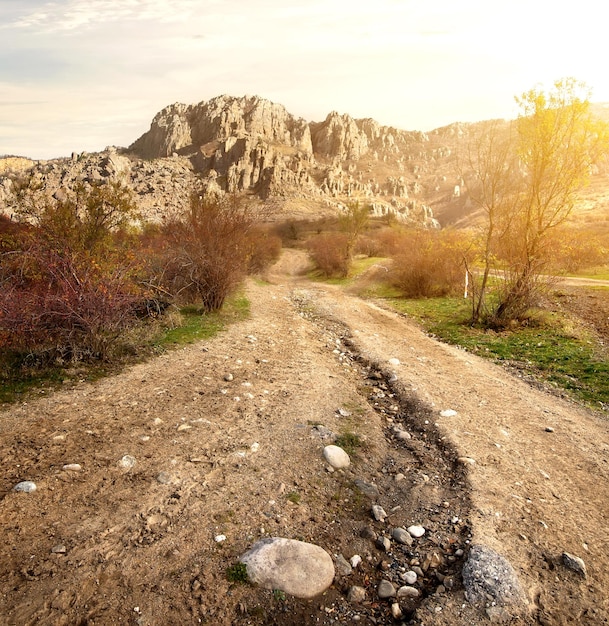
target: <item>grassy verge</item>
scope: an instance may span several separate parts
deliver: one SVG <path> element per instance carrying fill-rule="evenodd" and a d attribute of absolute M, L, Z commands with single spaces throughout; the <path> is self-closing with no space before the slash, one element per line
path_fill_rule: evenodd
<path fill-rule="evenodd" d="M 380 257 L 366 257 L 364 258 L 356 258 L 351 263 L 349 271 L 347 276 L 338 278 L 325 276 L 317 269 L 312 270 L 306 275 L 310 280 L 320 282 L 337 285 L 346 286 L 350 285 L 353 281 L 375 264 L 387 259 Z"/>
<path fill-rule="evenodd" d="M 576 328 L 571 320 L 552 313 L 541 314 L 535 325 L 503 332 L 497 332 L 471 327 L 466 323 L 470 313 L 469 304 L 461 298 L 437 298 L 422 300 L 408 300 L 391 298 L 386 300 L 394 309 L 416 320 L 427 332 L 446 342 L 460 346 L 471 352 L 514 367 L 527 376 L 555 388 L 563 389 L 576 399 L 595 409 L 609 410 L 609 363 L 603 350 L 596 340 L 584 330 Z"/>
<path fill-rule="evenodd" d="M 247 318 L 249 314 L 249 302 L 244 295 L 239 294 L 227 300 L 221 311 L 203 315 L 197 307 L 185 307 L 176 314 L 171 314 L 169 327 L 163 320 L 151 324 L 144 332 L 134 334 L 127 349 L 109 363 L 84 363 L 48 366 L 43 368 L 29 364 L 27 358 L 0 359 L 0 404 L 21 401 L 32 394 L 44 394 L 65 384 L 81 381 L 93 381 L 105 376 L 116 373 L 123 367 L 149 358 L 167 350 L 211 338 L 231 324 Z"/>

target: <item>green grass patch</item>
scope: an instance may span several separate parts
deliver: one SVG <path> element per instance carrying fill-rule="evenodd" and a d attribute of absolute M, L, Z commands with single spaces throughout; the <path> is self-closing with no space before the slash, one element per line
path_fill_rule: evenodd
<path fill-rule="evenodd" d="M 318 282 L 324 282 L 330 284 L 342 286 L 347 286 L 351 284 L 362 274 L 374 265 L 386 259 L 379 257 L 355 258 L 351 263 L 347 277 L 326 277 L 319 269 L 314 269 L 308 272 L 307 276 L 310 280 Z"/>
<path fill-rule="evenodd" d="M 341 448 L 350 456 L 354 455 L 358 448 L 359 448 L 364 444 L 358 434 L 348 431 L 339 435 L 333 443 Z"/>
<path fill-rule="evenodd" d="M 247 567 L 243 562 L 238 562 L 226 568 L 226 577 L 229 582 L 236 583 L 245 583 L 249 582 L 249 579 L 247 571 Z"/>
<path fill-rule="evenodd" d="M 572 322 L 555 314 L 544 313 L 534 325 L 500 332 L 470 327 L 467 322 L 470 314 L 469 302 L 458 298 L 435 298 L 419 300 L 405 300 L 393 299 L 388 301 L 394 309 L 413 318 L 429 333 L 446 342 L 460 346 L 471 352 L 517 368 L 538 380 L 567 391 L 575 398 L 596 409 L 609 410 L 609 362 L 600 345 L 583 330 L 574 332 Z"/>

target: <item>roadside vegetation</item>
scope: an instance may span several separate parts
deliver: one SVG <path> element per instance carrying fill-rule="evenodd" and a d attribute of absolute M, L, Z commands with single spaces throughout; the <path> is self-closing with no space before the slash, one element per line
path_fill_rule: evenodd
<path fill-rule="evenodd" d="M 609 324 L 603 323 L 609 311 L 609 289 L 600 292 L 601 308 L 598 316 L 582 307 L 565 307 L 557 298 L 556 277 L 570 275 L 604 279 L 608 278 L 609 232 L 606 224 L 571 219 L 578 197 L 594 170 L 605 166 L 609 147 L 609 130 L 591 115 L 586 87 L 571 79 L 556 82 L 551 91 L 531 90 L 518 99 L 522 114 L 510 125 L 489 122 L 477 136 L 466 137 L 460 164 L 465 189 L 480 218 L 477 226 L 467 229 L 420 230 L 381 220 L 359 220 L 360 228 L 352 227 L 359 204 L 348 206 L 342 222 L 318 224 L 318 232 L 309 236 L 306 246 L 316 266 L 315 277 L 352 287 L 357 282 L 360 295 L 384 299 L 389 306 L 417 320 L 427 332 L 443 340 L 510 366 L 529 379 L 564 390 L 594 408 L 609 409 Z M 311 232 L 313 224 L 292 225 L 292 232 Z"/>
<path fill-rule="evenodd" d="M 98 376 L 123 364 L 174 346 L 211 336 L 231 321 L 247 315 L 248 302 L 236 293 L 246 274 L 260 271 L 280 254 L 280 239 L 259 227 L 254 211 L 232 198 L 222 201 L 194 196 L 189 211 L 163 224 L 141 224 L 129 191 L 118 183 L 76 189 L 71 197 L 47 198 L 26 180 L 21 188 L 15 219 L 0 218 L 0 401 L 10 401 L 34 386 Z"/>

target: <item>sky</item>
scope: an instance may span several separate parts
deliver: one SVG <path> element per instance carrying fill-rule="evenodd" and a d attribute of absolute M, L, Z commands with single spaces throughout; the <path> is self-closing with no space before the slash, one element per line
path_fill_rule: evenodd
<path fill-rule="evenodd" d="M 514 117 L 519 113 L 513 97 L 539 85 L 546 87 L 562 77 L 574 77 L 590 86 L 594 102 L 609 102 L 609 73 L 606 69 L 606 24 L 597 0 L 460 0 L 170 0 L 0 0 L 0 153 L 43 159 L 66 156 L 73 152 L 98 151 L 110 145 L 128 146 L 147 130 L 156 112 L 175 101 L 193 104 L 221 95 L 256 95 L 284 105 L 289 112 L 310 121 L 322 121 L 332 110 L 407 130 L 431 130 L 455 122 Z"/>

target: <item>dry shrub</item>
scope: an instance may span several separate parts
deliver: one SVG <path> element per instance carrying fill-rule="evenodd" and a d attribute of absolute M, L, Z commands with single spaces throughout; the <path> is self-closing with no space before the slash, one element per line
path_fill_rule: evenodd
<path fill-rule="evenodd" d="M 399 251 L 393 256 L 394 262 L 390 275 L 390 282 L 407 297 L 436 297 L 459 293 L 463 289 L 464 273 L 464 257 L 467 245 L 463 237 L 453 231 L 410 230 L 402 233 L 399 240 Z"/>
<path fill-rule="evenodd" d="M 328 277 L 345 277 L 348 273 L 350 265 L 350 237 L 345 233 L 327 233 L 312 237 L 307 243 L 307 247 L 310 255 L 317 269 L 324 275 Z"/>
<path fill-rule="evenodd" d="M 159 242 L 155 245 L 160 251 L 160 257 L 151 260 L 151 275 L 149 283 L 171 295 L 175 302 L 200 305 L 204 311 L 214 311 L 221 308 L 226 298 L 246 275 L 252 255 L 252 242 L 250 238 L 254 222 L 254 215 L 249 207 L 235 198 L 219 199 L 194 196 L 188 213 L 177 218 L 163 227 L 159 234 Z"/>
<path fill-rule="evenodd" d="M 279 258 L 282 247 L 282 239 L 268 230 L 261 227 L 253 227 L 250 232 L 248 237 L 249 247 L 248 272 L 252 274 L 259 273 Z"/>
<path fill-rule="evenodd" d="M 130 270 L 124 266 L 101 267 L 92 257 L 52 247 L 34 239 L 24 248 L 2 258 L 2 289 L 0 293 L 0 349 L 5 352 L 34 355 L 42 364 L 58 360 L 71 361 L 108 358 L 113 348 L 117 346 L 122 332 L 137 322 L 136 310 L 141 298 L 131 279 Z"/>

